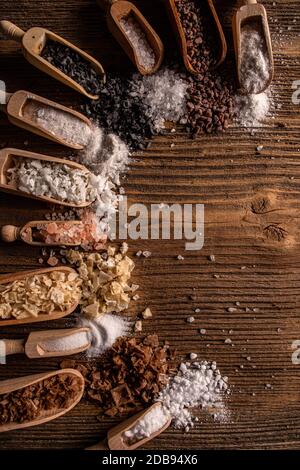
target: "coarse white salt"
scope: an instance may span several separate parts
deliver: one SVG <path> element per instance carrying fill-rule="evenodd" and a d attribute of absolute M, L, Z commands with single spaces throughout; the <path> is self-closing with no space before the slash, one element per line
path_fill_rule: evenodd
<path fill-rule="evenodd" d="M 28 119 L 36 123 L 40 127 L 55 136 L 63 140 L 67 143 L 85 147 L 90 140 L 92 131 L 90 126 L 81 119 L 72 114 L 54 107 L 49 106 L 31 99 L 26 102 L 26 103 L 23 109 L 23 116 Z"/>
<path fill-rule="evenodd" d="M 119 202 L 123 199 L 122 195 L 118 194 L 118 188 L 120 184 L 120 176 L 126 169 L 129 163 L 129 151 L 127 146 L 120 138 L 113 134 L 106 134 L 101 128 L 93 127 L 91 139 L 85 149 L 78 153 L 77 160 L 84 164 L 92 171 L 91 184 L 96 195 L 95 202 L 92 207 L 97 217 L 99 234 L 110 232 L 110 223 L 117 211 Z"/>
<path fill-rule="evenodd" d="M 19 190 L 37 196 L 43 196 L 76 205 L 88 202 L 93 202 L 96 198 L 96 193 L 93 186 L 90 173 L 86 171 L 72 167 L 68 165 L 54 162 L 49 162 L 42 160 L 26 158 L 14 158 L 14 166 L 7 170 L 8 185 L 16 185 Z"/>
<path fill-rule="evenodd" d="M 159 431 L 169 422 L 170 416 L 162 406 L 157 405 L 153 407 L 132 427 L 123 433 L 123 437 L 125 441 L 128 445 L 132 445 L 137 442 L 143 439 L 148 438 L 155 433 Z"/>
<path fill-rule="evenodd" d="M 153 75 L 145 76 L 134 75 L 131 84 L 130 93 L 132 97 L 139 97 L 144 108 L 145 115 L 153 125 L 153 131 L 158 132 L 164 129 L 166 121 L 177 123 L 182 121 L 186 115 L 186 97 L 188 84 L 181 74 L 169 68 L 163 68 Z"/>
<path fill-rule="evenodd" d="M 266 87 L 270 79 L 271 67 L 268 55 L 265 39 L 262 28 L 258 28 L 255 24 L 245 24 L 241 30 L 241 55 L 240 78 L 241 86 L 246 92 L 255 94 L 258 93 Z"/>
<path fill-rule="evenodd" d="M 156 60 L 155 53 L 148 41 L 147 37 L 140 25 L 133 15 L 129 15 L 128 18 L 124 17 L 120 20 L 120 24 L 133 47 L 137 58 L 138 63 L 147 71 L 151 71 L 155 65 Z"/>
<path fill-rule="evenodd" d="M 87 352 L 87 357 L 97 357 L 103 354 L 107 350 L 112 347 L 115 342 L 119 337 L 128 336 L 131 332 L 134 324 L 124 317 L 119 316 L 112 314 L 107 314 L 95 319 L 91 319 L 84 317 L 79 317 L 77 322 L 79 327 L 87 327 L 91 330 L 88 336 L 91 342 L 91 346 Z"/>
<path fill-rule="evenodd" d="M 162 404 L 165 410 L 171 415 L 174 427 L 180 429 L 188 429 L 193 427 L 193 417 L 189 408 L 199 407 L 203 409 L 210 407 L 215 407 L 214 417 L 225 420 L 228 414 L 223 401 L 223 394 L 228 392 L 227 377 L 222 377 L 220 371 L 218 370 L 215 362 L 210 363 L 206 361 L 202 362 L 186 363 L 182 363 L 179 371 L 177 375 L 171 379 L 165 389 L 161 391 L 158 399 Z"/>
<path fill-rule="evenodd" d="M 50 339 L 39 343 L 39 345 L 44 351 L 49 352 L 61 352 L 72 351 L 84 347 L 88 345 L 90 341 L 87 332 L 75 332 L 71 334 L 67 334 L 67 329 L 66 332 L 66 336 L 60 338 L 54 339 Z"/>

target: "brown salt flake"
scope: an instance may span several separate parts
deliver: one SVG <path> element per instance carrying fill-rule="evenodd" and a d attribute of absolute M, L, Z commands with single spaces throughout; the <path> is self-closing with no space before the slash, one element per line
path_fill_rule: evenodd
<path fill-rule="evenodd" d="M 130 390 L 126 384 L 123 384 L 118 386 L 111 390 L 111 394 L 116 405 L 118 407 L 125 404 L 132 402 L 133 400 Z"/>

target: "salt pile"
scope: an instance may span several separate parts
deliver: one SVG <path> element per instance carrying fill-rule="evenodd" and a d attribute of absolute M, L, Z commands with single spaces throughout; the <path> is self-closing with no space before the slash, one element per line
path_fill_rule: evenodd
<path fill-rule="evenodd" d="M 180 122 L 186 115 L 186 100 L 185 93 L 188 86 L 184 75 L 166 67 L 153 76 L 143 76 L 136 74 L 129 78 L 123 78 L 116 76 L 109 77 L 106 84 L 101 91 L 99 101 L 90 101 L 83 108 L 85 114 L 100 126 L 118 135 L 133 150 L 143 148 L 147 145 L 145 139 L 157 134 L 159 130 L 164 129 L 164 121 Z"/>
<path fill-rule="evenodd" d="M 257 127 L 261 127 L 266 119 L 271 116 L 271 111 L 273 104 L 272 93 L 271 89 L 267 89 L 264 93 L 256 94 L 242 95 L 244 94 L 236 94 L 234 102 L 234 109 L 235 119 L 238 124 L 243 127 L 250 128 Z"/>
<path fill-rule="evenodd" d="M 183 429 L 187 432 L 190 428 L 194 426 L 193 419 L 190 408 L 200 407 L 204 409 L 211 406 L 215 407 L 219 419 L 226 418 L 226 411 L 223 401 L 223 393 L 228 392 L 227 377 L 222 377 L 215 362 L 210 363 L 206 361 L 202 362 L 186 363 L 182 363 L 178 374 L 172 378 L 167 386 L 160 394 L 158 399 L 162 404 L 165 410 L 171 415 L 174 427 L 178 429 Z"/>
<path fill-rule="evenodd" d="M 95 319 L 89 319 L 81 316 L 78 320 L 78 326 L 83 327 L 87 327 L 91 330 L 88 336 L 91 342 L 91 346 L 87 352 L 88 357 L 97 357 L 113 346 L 113 345 L 118 338 L 124 336 L 128 336 L 132 330 L 132 323 L 123 317 L 112 314 L 107 314 Z"/>
<path fill-rule="evenodd" d="M 165 128 L 166 121 L 170 121 L 176 123 L 180 122 L 186 113 L 186 95 L 188 84 L 178 73 L 171 69 L 165 69 L 158 71 L 155 75 L 147 76 L 142 78 L 136 75 L 133 78 L 131 85 L 131 94 L 139 96 L 142 101 L 145 115 L 149 120 L 154 129 L 157 133 Z"/>

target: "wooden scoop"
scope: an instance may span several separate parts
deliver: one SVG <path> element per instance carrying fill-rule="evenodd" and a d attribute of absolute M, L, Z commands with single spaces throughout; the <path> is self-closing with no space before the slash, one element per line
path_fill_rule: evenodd
<path fill-rule="evenodd" d="M 50 162 L 66 165 L 74 169 L 79 169 L 85 172 L 90 173 L 88 169 L 84 166 L 72 161 L 26 151 L 12 148 L 5 148 L 0 151 L 0 190 L 2 191 L 32 199 L 39 200 L 52 204 L 56 204 L 69 207 L 87 207 L 94 201 L 88 201 L 78 204 L 66 202 L 45 196 L 38 196 L 19 190 L 15 184 L 8 182 L 7 171 L 14 166 L 14 160 L 18 158 L 25 158 Z"/>
<path fill-rule="evenodd" d="M 107 17 L 107 24 L 110 31 L 133 63 L 142 75 L 154 74 L 161 66 L 164 56 L 164 47 L 162 41 L 149 23 L 136 6 L 130 2 L 121 0 L 98 0 L 100 7 L 106 11 Z M 145 34 L 150 45 L 154 52 L 156 61 L 154 66 L 150 69 L 145 69 L 139 62 L 136 50 L 126 34 L 120 22 L 123 18 L 127 18 L 131 15 L 139 25 Z"/>
<path fill-rule="evenodd" d="M 6 320 L 0 319 L 0 326 L 5 326 L 25 324 L 47 321 L 58 319 L 66 316 L 73 312 L 77 307 L 80 299 L 76 299 L 72 305 L 67 309 L 63 311 L 54 311 L 50 314 L 46 312 L 38 315 L 37 317 L 31 317 L 20 319 L 10 319 Z M 22 280 L 34 275 L 37 275 L 57 271 L 61 271 L 67 273 L 77 273 L 74 269 L 64 266 L 58 267 L 41 269 L 21 272 L 10 274 L 0 276 L 0 285 L 7 284 L 16 280 Z"/>
<path fill-rule="evenodd" d="M 1 227 L 0 233 L 2 241 L 7 242 L 13 242 L 17 240 L 21 240 L 26 243 L 33 246 L 39 246 L 41 247 L 46 246 L 50 246 L 49 244 L 44 242 L 33 240 L 32 230 L 36 228 L 41 225 L 44 226 L 54 223 L 58 225 L 68 224 L 75 225 L 81 225 L 84 223 L 80 221 L 50 221 L 45 220 L 41 221 L 33 221 L 29 222 L 22 227 L 11 225 L 5 225 Z M 73 243 L 51 243 L 51 246 L 76 246 L 79 244 Z"/>
<path fill-rule="evenodd" d="M 257 93 L 262 93 L 270 84 L 273 78 L 274 70 L 274 63 L 271 39 L 266 10 L 263 5 L 257 4 L 257 0 L 240 0 L 240 4 L 242 5 L 236 12 L 233 18 L 233 34 L 237 71 L 238 79 L 241 86 L 242 86 L 241 79 L 241 30 L 244 24 L 257 23 L 261 29 L 265 42 L 270 65 L 270 74 L 269 79 Z"/>
<path fill-rule="evenodd" d="M 52 342 L 57 340 L 64 339 L 77 333 L 88 333 L 90 328 L 73 328 L 71 329 L 47 330 L 43 331 L 31 332 L 26 341 L 23 339 L 6 339 L 0 340 L 5 346 L 5 355 L 25 354 L 29 358 L 45 358 L 61 356 L 67 356 L 80 353 L 86 350 L 91 346 L 91 342 L 88 339 L 86 345 L 76 348 L 63 351 L 53 351 L 49 350 Z M 44 346 L 49 342 L 49 348 Z"/>
<path fill-rule="evenodd" d="M 175 0 L 164 0 L 167 8 L 168 15 L 179 45 L 180 50 L 186 69 L 191 73 L 197 75 L 198 73 L 193 67 L 190 62 L 188 57 L 187 40 L 184 30 L 182 26 L 179 14 L 177 9 Z M 227 52 L 227 44 L 221 23 L 220 24 L 219 18 L 214 5 L 213 0 L 206 0 L 212 16 L 211 20 L 213 21 L 216 31 L 218 37 L 219 47 L 219 52 L 216 67 L 220 65 L 224 62 Z"/>
<path fill-rule="evenodd" d="M 131 445 L 127 444 L 124 438 L 124 433 L 128 430 L 135 426 L 139 420 L 145 417 L 153 408 L 162 406 L 159 402 L 154 404 L 148 408 L 126 420 L 108 431 L 107 438 L 95 445 L 85 449 L 88 450 L 133 450 L 144 445 L 147 442 L 153 439 L 164 431 L 170 426 L 171 422 L 171 418 L 169 418 L 165 425 L 158 431 L 157 431 L 150 436 L 142 439 L 138 441 Z"/>
<path fill-rule="evenodd" d="M 43 424 L 64 415 L 77 405 L 81 399 L 84 391 L 84 379 L 80 372 L 74 369 L 62 369 L 60 370 L 38 374 L 31 375 L 23 377 L 6 380 L 0 382 L 0 395 L 13 392 L 49 378 L 59 375 L 65 375 L 74 376 L 78 378 L 80 385 L 77 395 L 67 409 L 57 409 L 45 410 L 40 416 L 33 420 L 21 423 L 9 423 L 0 425 L 0 432 L 5 432 L 38 425 Z"/>
<path fill-rule="evenodd" d="M 92 125 L 89 119 L 80 113 L 57 103 L 44 98 L 27 91 L 20 90 L 12 94 L 6 93 L 2 102 L 6 104 L 0 105 L 0 109 L 6 113 L 10 122 L 17 126 L 58 143 L 74 149 L 84 149 L 83 145 L 70 142 L 44 128 L 37 122 L 26 114 L 26 105 L 28 104 L 41 105 L 56 109 L 65 113 L 81 121 L 83 125 L 87 125 L 91 127 Z M 3 99 L 3 93 L 1 95 Z"/>
<path fill-rule="evenodd" d="M 17 26 L 10 22 L 3 19 L 0 23 L 0 29 L 8 38 L 21 43 L 23 55 L 32 65 L 68 86 L 81 93 L 91 99 L 98 99 L 99 95 L 91 95 L 79 84 L 67 75 L 44 59 L 41 55 L 42 51 L 48 40 L 58 42 L 72 49 L 83 57 L 87 61 L 88 61 L 102 81 L 105 82 L 105 73 L 101 64 L 88 54 L 63 38 L 46 29 L 38 27 L 34 27 L 25 32 Z"/>

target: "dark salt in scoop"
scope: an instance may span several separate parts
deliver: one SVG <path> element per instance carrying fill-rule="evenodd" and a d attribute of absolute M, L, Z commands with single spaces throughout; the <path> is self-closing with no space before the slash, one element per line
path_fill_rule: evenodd
<path fill-rule="evenodd" d="M 57 68 L 80 85 L 89 93 L 93 95 L 98 95 L 102 87 L 102 83 L 100 78 L 87 60 L 85 60 L 82 56 L 72 49 L 58 42 L 49 40 L 42 51 L 41 56 L 51 64 Z"/>

